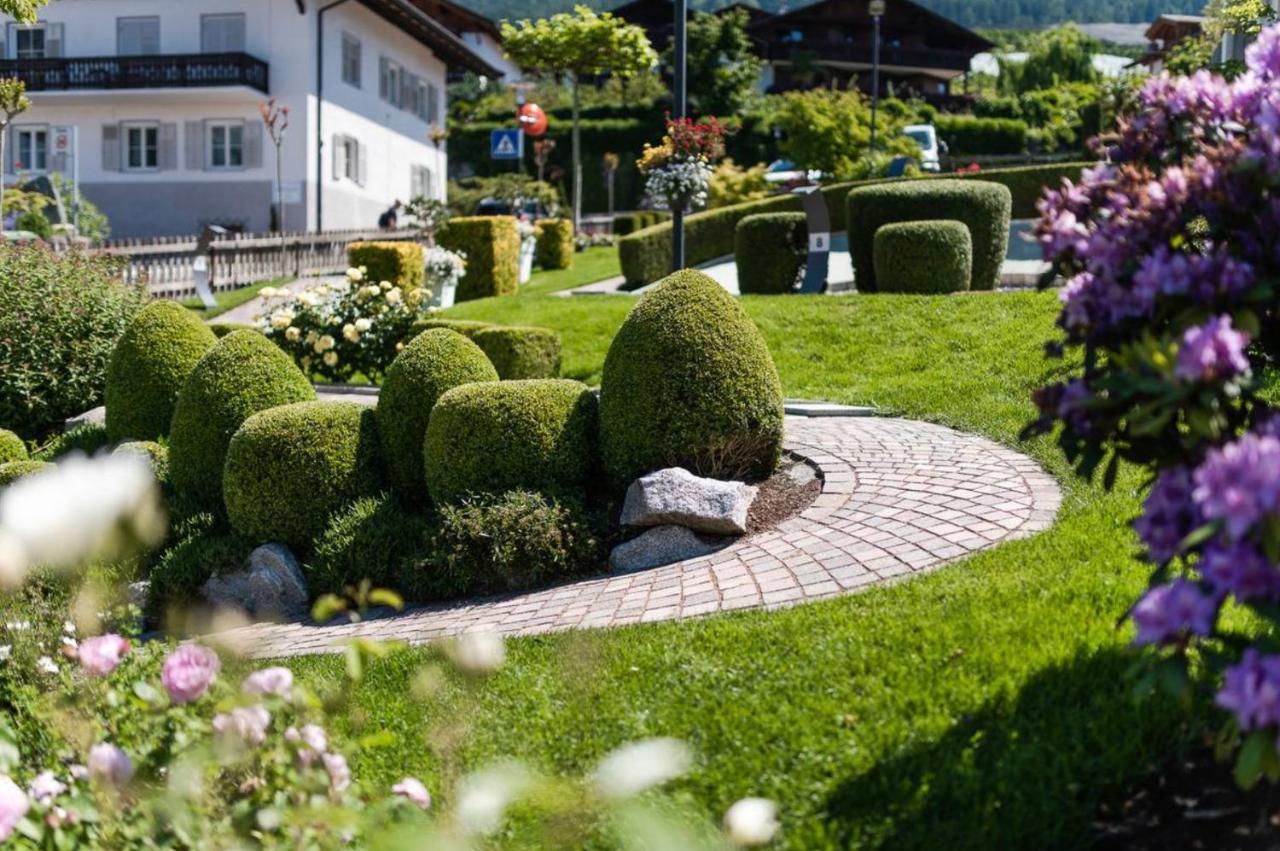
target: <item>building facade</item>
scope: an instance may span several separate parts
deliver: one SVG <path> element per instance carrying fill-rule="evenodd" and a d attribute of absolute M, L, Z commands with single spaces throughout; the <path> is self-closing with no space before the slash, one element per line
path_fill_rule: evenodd
<path fill-rule="evenodd" d="M 192 234 L 214 224 L 234 231 L 263 232 L 275 225 L 277 154 L 258 112 L 268 97 L 289 110 L 289 125 L 280 153 L 284 230 L 372 227 L 383 210 L 418 193 L 443 199 L 448 148 L 437 132 L 445 126 L 445 82 L 451 65 L 495 77 L 501 73 L 409 0 L 151 0 L 53 0 L 33 27 L 7 21 L 0 74 L 25 80 L 34 107 L 13 121 L 6 144 L 6 182 L 56 171 L 76 180 L 80 192 L 109 215 L 114 236 L 133 237 Z"/>

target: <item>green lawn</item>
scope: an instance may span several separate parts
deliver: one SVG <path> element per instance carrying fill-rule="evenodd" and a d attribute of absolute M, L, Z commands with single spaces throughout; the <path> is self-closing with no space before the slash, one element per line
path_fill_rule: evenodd
<path fill-rule="evenodd" d="M 546 294 L 562 290 L 574 288 L 620 275 L 621 271 L 616 248 L 605 246 L 601 246 L 588 249 L 574 255 L 574 262 L 571 268 L 563 270 L 536 270 L 531 277 L 529 282 L 521 287 L 521 295 Z"/>
<path fill-rule="evenodd" d="M 215 293 L 216 307 L 211 309 L 205 308 L 199 298 L 186 299 L 180 303 L 184 306 L 193 311 L 206 320 L 212 319 L 255 298 L 262 289 L 271 286 L 281 286 L 295 279 L 291 277 L 283 277 L 275 279 L 264 281 L 239 289 Z"/>
<path fill-rule="evenodd" d="M 452 683 L 426 704 L 415 701 L 410 684 L 429 657 L 423 650 L 405 651 L 374 665 L 353 695 L 345 735 L 386 727 L 400 736 L 397 748 L 364 752 L 354 764 L 357 774 L 374 783 L 391 783 L 407 772 L 419 773 L 446 806 L 452 772 L 507 754 L 551 773 L 581 776 L 608 750 L 629 739 L 671 735 L 688 741 L 700 755 L 692 774 L 668 789 L 672 805 L 713 820 L 744 794 L 774 797 L 782 807 L 785 848 L 1052 848 L 1085 846 L 1099 801 L 1110 801 L 1197 732 L 1197 724 L 1165 701 L 1134 703 L 1125 673 L 1133 661 L 1117 623 L 1145 581 L 1127 523 L 1137 508 L 1137 477 L 1124 472 L 1113 495 L 1071 479 L 1058 452 L 1047 440 L 1023 447 L 1063 481 L 1067 497 L 1056 527 L 1032 539 L 1007 544 L 915 581 L 794 609 L 512 641 L 507 667 L 472 692 Z M 1012 446 L 1032 410 L 1028 393 L 1053 374 L 1040 348 L 1054 333 L 1054 294 L 1010 293 L 955 296 L 752 297 L 743 302 L 770 342 L 788 396 L 878 405 L 887 412 L 954 425 Z M 559 298 L 534 296 L 468 303 L 448 315 L 554 327 L 564 335 L 566 373 L 597 382 L 610 337 L 635 300 L 624 296 Z M 448 705 L 467 706 L 456 752 L 426 734 Z M 331 684 L 341 673 L 340 659 L 314 656 L 288 663 L 308 681 Z M 500 844 L 523 848 L 534 841 L 517 826 Z"/>

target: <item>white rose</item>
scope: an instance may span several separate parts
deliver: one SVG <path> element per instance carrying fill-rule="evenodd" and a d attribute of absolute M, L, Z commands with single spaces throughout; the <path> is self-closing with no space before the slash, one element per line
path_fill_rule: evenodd
<path fill-rule="evenodd" d="M 323 361 L 325 365 L 332 367 L 336 365 L 339 359 L 337 353 L 333 351 L 328 351 L 323 356 Z"/>
<path fill-rule="evenodd" d="M 362 333 L 369 331 L 372 325 L 371 319 L 366 318 L 361 318 L 356 320 L 355 325 L 356 330 Z"/>
<path fill-rule="evenodd" d="M 388 281 L 382 281 L 379 285 L 382 291 L 390 291 L 393 287 L 392 283 Z"/>
<path fill-rule="evenodd" d="M 402 291 L 398 288 L 393 288 L 386 293 L 386 299 L 387 303 L 392 305 L 400 303 L 402 300 Z"/>
<path fill-rule="evenodd" d="M 342 331 L 343 337 L 350 342 L 354 343 L 359 341 L 360 337 L 360 333 L 356 326 L 350 323 L 345 325 Z"/>
<path fill-rule="evenodd" d="M 351 267 L 346 272 L 346 276 L 349 281 L 354 282 L 360 282 L 363 278 L 363 273 L 360 268 Z"/>
<path fill-rule="evenodd" d="M 275 313 L 271 317 L 271 327 L 277 330 L 283 330 L 290 326 L 295 317 L 290 311 L 280 311 Z"/>
<path fill-rule="evenodd" d="M 295 326 L 291 326 L 286 329 L 285 336 L 289 342 L 297 342 L 301 336 L 301 330 Z"/>
<path fill-rule="evenodd" d="M 335 339 L 329 335 L 323 335 L 314 343 L 314 348 L 317 353 L 322 353 L 330 351 L 335 347 L 336 343 Z"/>

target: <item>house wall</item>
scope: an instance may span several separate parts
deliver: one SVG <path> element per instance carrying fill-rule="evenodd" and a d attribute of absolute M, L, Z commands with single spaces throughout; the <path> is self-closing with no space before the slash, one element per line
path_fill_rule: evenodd
<path fill-rule="evenodd" d="M 523 77 L 521 69 L 513 62 L 507 58 L 500 42 L 486 32 L 463 32 L 459 36 L 473 51 L 495 68 L 504 74 L 500 82 L 504 85 L 521 81 Z"/>

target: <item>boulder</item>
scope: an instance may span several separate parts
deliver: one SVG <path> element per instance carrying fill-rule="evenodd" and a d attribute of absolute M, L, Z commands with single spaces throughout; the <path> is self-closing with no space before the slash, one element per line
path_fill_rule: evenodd
<path fill-rule="evenodd" d="M 258 547 L 249 556 L 244 569 L 234 573 L 211 577 L 202 588 L 203 595 L 212 605 L 235 607 L 260 620 L 285 618 L 297 620 L 306 616 L 308 595 L 304 576 L 297 560 L 284 544 L 273 543 Z"/>
<path fill-rule="evenodd" d="M 732 539 L 702 536 L 683 526 L 666 525 L 651 529 L 638 537 L 623 543 L 614 548 L 609 559 L 610 568 L 615 572 L 626 573 L 653 568 L 710 554 L 718 551 L 730 543 Z"/>
<path fill-rule="evenodd" d="M 144 610 L 146 609 L 150 592 L 151 582 L 146 580 L 130 583 L 127 588 L 127 599 L 130 604 Z"/>
<path fill-rule="evenodd" d="M 621 521 L 626 526 L 652 526 L 675 525 L 710 534 L 737 535 L 745 533 L 749 509 L 758 492 L 758 488 L 740 482 L 724 481 L 699 477 L 682 468 L 674 467 L 643 476 L 631 484 L 626 495 Z"/>

